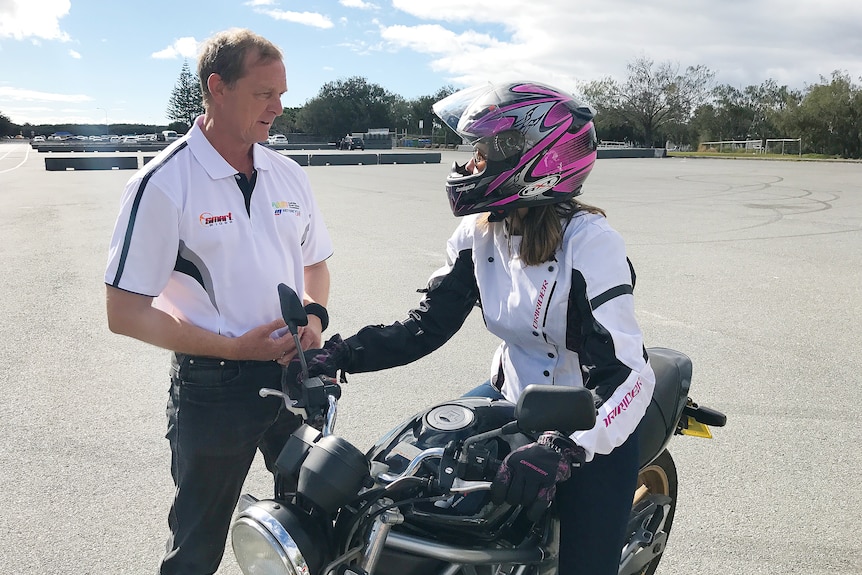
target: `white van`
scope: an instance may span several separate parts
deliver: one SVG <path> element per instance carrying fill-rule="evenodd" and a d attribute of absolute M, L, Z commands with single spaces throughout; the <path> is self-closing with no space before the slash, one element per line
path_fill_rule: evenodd
<path fill-rule="evenodd" d="M 287 144 L 288 140 L 285 135 L 277 134 L 275 135 L 268 136 L 267 143 L 271 145 L 274 144 Z"/>
<path fill-rule="evenodd" d="M 178 132 L 171 130 L 166 130 L 158 134 L 156 139 L 159 141 L 164 141 L 168 142 L 173 141 L 179 138 Z"/>

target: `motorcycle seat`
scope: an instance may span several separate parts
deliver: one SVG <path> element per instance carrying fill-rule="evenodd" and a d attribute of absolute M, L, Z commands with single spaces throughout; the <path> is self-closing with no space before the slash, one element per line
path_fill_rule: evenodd
<path fill-rule="evenodd" d="M 691 385 L 692 363 L 689 357 L 682 353 L 668 348 L 646 348 L 656 379 L 656 384 L 650 404 L 638 427 L 640 454 L 640 466 L 643 467 L 658 456 L 674 433 Z"/>

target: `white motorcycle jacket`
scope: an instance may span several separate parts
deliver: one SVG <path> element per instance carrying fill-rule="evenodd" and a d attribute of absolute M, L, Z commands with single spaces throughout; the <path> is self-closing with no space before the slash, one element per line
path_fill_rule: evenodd
<path fill-rule="evenodd" d="M 586 450 L 588 461 L 596 454 L 607 454 L 631 435 L 649 405 L 655 382 L 635 316 L 633 295 L 634 273 L 626 257 L 624 243 L 602 215 L 580 212 L 567 225 L 562 243 L 553 260 L 537 266 L 525 266 L 518 256 L 520 236 L 510 236 L 502 225 L 480 224 L 480 215 L 466 216 L 447 243 L 447 264 L 432 275 L 424 298 L 406 320 L 389 326 L 368 326 L 346 341 L 351 350 L 346 372 L 369 371 L 406 364 L 438 348 L 458 330 L 479 299 L 487 328 L 503 341 L 492 359 L 490 380 L 513 403 L 528 384 L 585 386 L 595 392 L 598 408 L 597 423 L 592 429 L 577 432 L 571 437 Z"/>

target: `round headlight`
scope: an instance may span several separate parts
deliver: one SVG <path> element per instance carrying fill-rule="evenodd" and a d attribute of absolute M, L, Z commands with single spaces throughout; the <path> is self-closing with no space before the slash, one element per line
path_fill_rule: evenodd
<path fill-rule="evenodd" d="M 237 562 L 245 575 L 316 575 L 323 564 L 326 552 L 320 546 L 324 536 L 320 526 L 300 510 L 294 510 L 290 505 L 268 500 L 264 500 L 251 505 L 242 511 L 234 522 L 231 531 L 232 545 Z M 318 544 L 313 546 L 315 539 Z"/>

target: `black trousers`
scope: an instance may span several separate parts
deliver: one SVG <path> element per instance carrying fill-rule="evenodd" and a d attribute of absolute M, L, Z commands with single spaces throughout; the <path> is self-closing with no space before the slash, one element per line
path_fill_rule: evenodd
<path fill-rule="evenodd" d="M 558 484 L 556 498 L 560 520 L 560 549 L 558 575 L 617 575 L 637 481 L 639 452 L 638 445 L 638 430 L 636 429 L 623 444 L 607 455 L 595 455 L 592 461 L 573 471 L 569 480 Z"/>
<path fill-rule="evenodd" d="M 262 452 L 267 468 L 272 472 L 274 462 L 286 440 L 302 421 L 282 407 L 282 400 L 274 397 L 261 398 L 258 392 L 262 386 L 281 390 L 281 368 L 276 362 L 232 361 L 175 354 L 172 362 L 170 395 L 167 407 L 168 426 L 166 435 L 171 447 L 171 472 L 177 490 L 169 514 L 170 537 L 167 542 L 167 552 L 158 571 L 162 575 L 208 575 L 216 571 L 222 559 L 232 515 L 246 477 L 257 450 Z"/>

